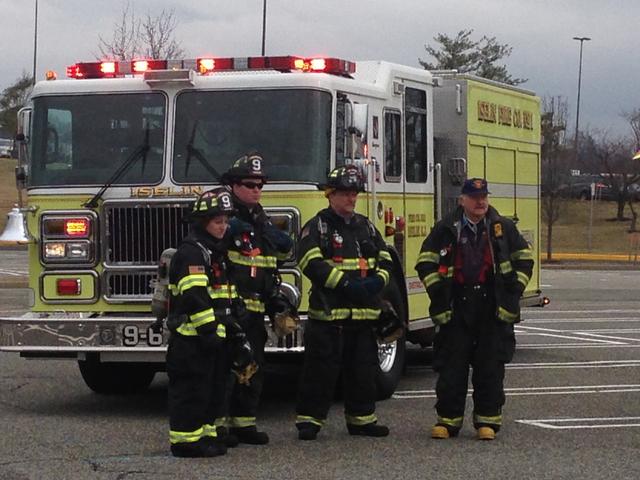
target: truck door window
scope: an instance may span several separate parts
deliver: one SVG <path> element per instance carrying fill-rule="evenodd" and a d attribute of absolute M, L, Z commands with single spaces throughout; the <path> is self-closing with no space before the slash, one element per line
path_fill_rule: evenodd
<path fill-rule="evenodd" d="M 427 124 L 426 91 L 407 87 L 405 90 L 405 140 L 406 162 L 406 178 L 407 182 L 420 183 L 426 182 L 428 170 L 427 147 Z"/>
<path fill-rule="evenodd" d="M 401 178 L 401 161 L 402 157 L 401 152 L 401 113 L 393 111 L 385 111 L 384 116 L 384 177 L 387 182 L 399 182 Z"/>

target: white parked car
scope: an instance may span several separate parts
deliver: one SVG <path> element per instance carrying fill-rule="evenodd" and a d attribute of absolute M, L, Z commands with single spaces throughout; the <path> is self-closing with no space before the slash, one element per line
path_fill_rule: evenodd
<path fill-rule="evenodd" d="M 13 147 L 13 140 L 9 139 L 0 138 L 0 157 L 5 157 L 10 158 L 12 157 Z"/>

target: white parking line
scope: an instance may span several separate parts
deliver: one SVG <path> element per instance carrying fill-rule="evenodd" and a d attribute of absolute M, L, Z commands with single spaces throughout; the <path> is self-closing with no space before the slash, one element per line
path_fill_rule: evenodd
<path fill-rule="evenodd" d="M 590 368 L 617 368 L 640 367 L 640 360 L 606 360 L 604 361 L 594 361 L 572 362 L 549 362 L 527 363 L 513 363 L 506 365 L 506 370 L 514 369 L 518 370 L 535 369 L 574 369 L 579 368 L 583 369 Z"/>
<path fill-rule="evenodd" d="M 595 385 L 573 386 L 541 387 L 521 387 L 505 388 L 505 392 L 506 396 L 527 396 L 550 395 L 571 395 L 615 393 L 629 393 L 640 392 L 640 384 L 620 385 Z M 436 398 L 435 389 L 427 390 L 414 390 L 396 391 L 391 398 L 398 399 Z M 469 389 L 468 397 L 472 395 L 473 389 Z"/>
<path fill-rule="evenodd" d="M 0 269 L 0 275 L 17 276 L 27 276 L 29 272 L 25 271 L 21 270 L 5 269 Z"/>
<path fill-rule="evenodd" d="M 552 310 L 536 308 L 535 309 L 524 309 L 523 312 L 526 313 L 540 313 L 544 315 L 549 314 L 559 314 L 578 313 L 585 314 L 594 313 L 598 314 L 603 313 L 623 313 L 638 314 L 638 309 L 609 309 L 587 310 Z"/>
<path fill-rule="evenodd" d="M 518 324 L 518 326 L 526 326 L 530 324 L 544 324 L 551 323 L 555 324 L 560 323 L 599 323 L 616 322 L 614 323 L 625 322 L 640 323 L 640 318 L 622 317 L 610 317 L 606 318 L 600 317 L 569 317 L 567 318 L 557 318 L 543 319 L 541 318 L 537 319 L 525 318 L 522 323 Z"/>
<path fill-rule="evenodd" d="M 533 420 L 525 419 L 516 420 L 516 422 L 548 429 L 564 430 L 565 429 L 584 429 L 609 428 L 640 427 L 640 417 L 600 417 L 596 418 L 563 418 L 537 419 Z"/>
<path fill-rule="evenodd" d="M 518 344 L 516 349 L 576 349 L 599 348 L 636 348 L 640 347 L 640 344 L 599 344 L 577 343 L 550 343 L 548 344 Z"/>

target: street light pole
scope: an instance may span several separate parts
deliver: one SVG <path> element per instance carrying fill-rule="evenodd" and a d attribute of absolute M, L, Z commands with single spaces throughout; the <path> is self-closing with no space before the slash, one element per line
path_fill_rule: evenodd
<path fill-rule="evenodd" d="M 266 18 L 267 0 L 263 0 L 263 14 L 262 35 L 262 46 L 261 55 L 265 57 L 265 50 L 266 28 Z"/>
<path fill-rule="evenodd" d="M 577 168 L 578 158 L 578 146 L 579 124 L 580 103 L 581 83 L 582 62 L 583 52 L 583 45 L 584 41 L 589 41 L 592 39 L 588 37 L 573 37 L 573 40 L 576 40 L 580 42 L 579 65 L 578 80 L 577 97 L 576 126 L 575 130 L 574 147 L 576 165 L 577 166 L 573 168 Z"/>
<path fill-rule="evenodd" d="M 38 16 L 38 0 L 35 0 L 35 4 L 34 27 L 34 46 L 33 51 L 34 49 L 33 58 L 33 84 L 35 84 L 36 80 L 37 55 L 37 38 Z"/>

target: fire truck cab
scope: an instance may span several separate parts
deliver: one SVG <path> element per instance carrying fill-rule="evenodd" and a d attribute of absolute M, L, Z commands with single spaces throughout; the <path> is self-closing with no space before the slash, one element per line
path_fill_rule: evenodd
<path fill-rule="evenodd" d="M 0 318 L 0 349 L 35 358 L 69 358 L 78 361 L 85 383 L 97 393 L 127 392 L 148 386 L 156 372 L 163 369 L 168 333 L 153 332 L 150 304 L 159 256 L 165 248 L 175 247 L 187 232 L 182 218 L 197 194 L 216 185 L 233 160 L 248 150 L 260 151 L 269 177 L 262 202 L 275 224 L 290 234 L 295 241 L 302 225 L 327 203 L 318 187 L 332 167 L 356 163 L 368 177 L 367 191 L 359 197 L 358 211 L 368 216 L 383 234 L 393 254 L 395 267 L 392 281 L 384 293 L 407 323 L 407 341 L 424 346 L 430 344 L 434 327 L 428 316 L 428 299 L 414 269 L 421 243 L 435 222 L 454 204 L 465 176 L 486 176 L 491 186 L 493 204 L 505 215 L 513 216 L 538 255 L 539 231 L 539 99 L 530 92 L 467 76 L 440 74 L 380 61 L 352 62 L 332 58 L 254 57 L 80 63 L 67 68 L 68 80 L 51 79 L 37 83 L 19 121 L 23 131 L 18 176 L 29 195 L 24 212 L 29 237 L 29 286 L 33 294 L 33 307 L 25 316 Z M 403 370 L 406 344 L 405 339 L 380 347 L 379 396 L 391 396 Z M 310 283 L 300 274 L 293 255 L 282 265 L 282 279 L 300 293 L 303 320 Z M 267 348 L 270 353 L 298 354 L 304 350 L 301 330 L 284 338 L 271 337 Z M 522 301 L 528 304 L 540 304 L 538 266 Z"/>

